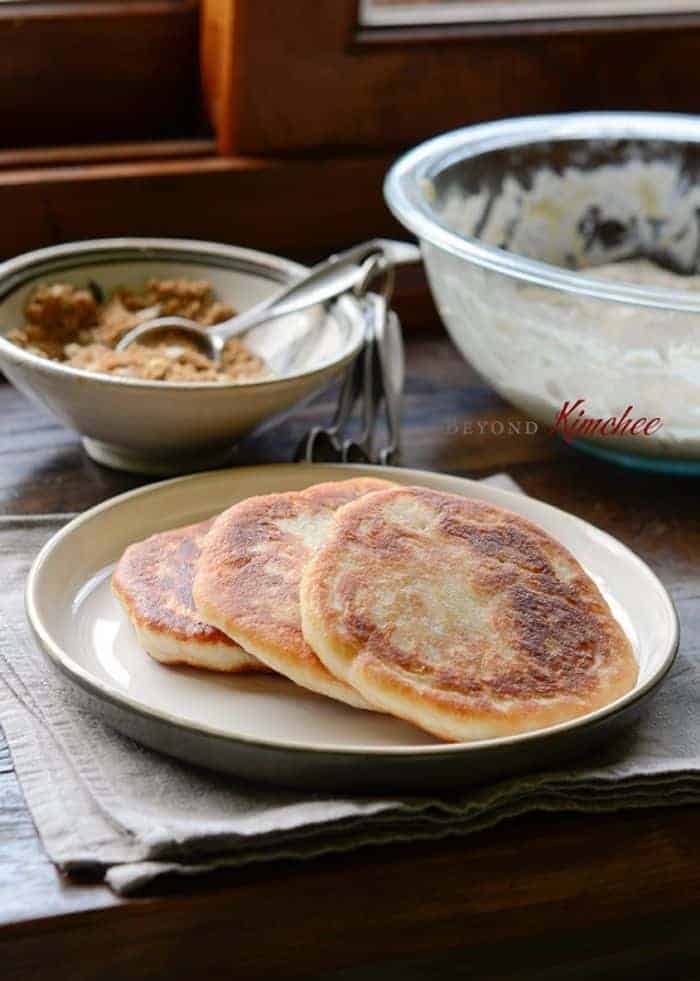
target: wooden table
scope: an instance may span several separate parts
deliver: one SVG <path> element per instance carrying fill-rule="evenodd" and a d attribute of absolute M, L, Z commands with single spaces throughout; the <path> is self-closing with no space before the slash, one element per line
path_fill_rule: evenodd
<path fill-rule="evenodd" d="M 5 981 L 57 978 L 133 981 L 137 979 L 324 978 L 412 981 L 416 979 L 577 978 L 690 978 L 700 966 L 700 847 L 700 813 L 691 807 L 595 816 L 568 815 L 522 818 L 462 840 L 377 848 L 304 863 L 281 862 L 192 882 L 162 882 L 143 898 L 121 901 L 101 884 L 62 881 L 44 854 L 14 775 L 11 758 L 0 737 L 0 977 Z M 474 377 L 447 341 L 434 336 L 409 341 L 404 464 L 476 477 L 506 469 L 530 494 L 570 511 L 615 534 L 651 563 L 677 597 L 686 650 L 700 647 L 700 598 L 692 589 L 700 553 L 699 482 L 646 475 L 610 467 L 569 450 L 546 434 L 504 436 L 488 423 L 520 418 Z M 143 482 L 140 478 L 102 469 L 85 458 L 74 435 L 53 422 L 7 385 L 0 385 L 0 513 L 76 512 Z M 276 430 L 244 442 L 237 451 L 240 463 L 287 460 L 308 422 L 329 417 L 328 397 Z"/>

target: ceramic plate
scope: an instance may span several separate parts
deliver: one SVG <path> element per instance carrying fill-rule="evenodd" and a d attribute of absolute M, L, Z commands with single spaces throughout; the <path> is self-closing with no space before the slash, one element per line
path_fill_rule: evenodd
<path fill-rule="evenodd" d="M 667 592 L 649 568 L 621 543 L 583 521 L 526 496 L 460 478 L 413 470 L 359 466 L 292 464 L 254 467 L 207 473 L 163 482 L 116 497 L 76 518 L 49 541 L 34 562 L 27 585 L 27 609 L 32 630 L 51 662 L 75 684 L 85 700 L 111 725 L 149 747 L 221 771 L 290 786 L 324 789 L 421 792 L 434 789 L 458 789 L 468 784 L 553 765 L 576 754 L 586 753 L 632 720 L 673 663 L 678 641 L 677 615 Z M 223 676 L 195 669 L 164 667 L 140 650 L 131 627 L 109 588 L 110 571 L 126 546 L 153 533 L 203 519 L 250 495 L 302 488 L 319 481 L 371 474 L 475 497 L 512 509 L 537 523 L 567 546 L 597 583 L 631 641 L 640 666 L 637 688 L 614 703 L 585 717 L 533 733 L 467 744 L 444 744 L 402 721 L 344 706 L 275 677 Z"/>

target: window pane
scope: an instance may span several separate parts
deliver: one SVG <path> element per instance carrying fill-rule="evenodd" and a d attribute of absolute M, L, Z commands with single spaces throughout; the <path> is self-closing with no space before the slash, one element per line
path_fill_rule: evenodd
<path fill-rule="evenodd" d="M 700 0 L 360 0 L 360 23 L 365 26 L 418 25 L 510 21 L 529 19 L 565 19 L 571 17 L 601 17 L 700 12 Z"/>

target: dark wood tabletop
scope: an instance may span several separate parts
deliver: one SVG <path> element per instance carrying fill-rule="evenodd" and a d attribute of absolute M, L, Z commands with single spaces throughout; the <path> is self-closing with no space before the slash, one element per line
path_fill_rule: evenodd
<path fill-rule="evenodd" d="M 689 807 L 624 812 L 599 816 L 567 814 L 521 818 L 464 839 L 376 848 L 305 862 L 278 862 L 189 882 L 173 879 L 158 882 L 144 897 L 122 901 L 100 883 L 62 880 L 44 853 L 14 774 L 11 757 L 0 733 L 0 977 L 7 981 L 56 978 L 85 979 L 294 978 L 373 979 L 430 979 L 691 978 L 700 966 L 700 812 Z M 650 563 L 677 599 L 686 651 L 700 646 L 700 482 L 622 470 L 577 453 L 543 431 L 515 436 L 492 422 L 522 419 L 473 375 L 446 338 L 420 334 L 409 340 L 403 465 L 478 477 L 505 470 L 527 493 L 572 512 L 617 536 Z M 0 384 L 0 514 L 76 512 L 144 482 L 142 478 L 101 468 L 87 459 L 75 437 L 6 384 Z M 288 461 L 308 423 L 329 418 L 330 393 L 274 429 L 239 444 L 236 463 Z"/>

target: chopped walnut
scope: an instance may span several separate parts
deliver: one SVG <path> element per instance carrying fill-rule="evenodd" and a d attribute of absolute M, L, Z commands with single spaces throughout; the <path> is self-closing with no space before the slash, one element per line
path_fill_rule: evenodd
<path fill-rule="evenodd" d="M 87 371 L 159 381 L 206 382 L 218 383 L 259 379 L 266 374 L 264 362 L 237 339 L 231 339 L 225 346 L 220 367 L 204 356 L 184 334 L 175 330 L 158 333 L 154 339 L 130 345 L 126 351 L 118 352 L 114 349 L 121 338 L 141 322 L 159 316 L 174 315 L 188 317 L 205 326 L 211 326 L 233 316 L 233 309 L 215 298 L 209 282 L 183 279 L 161 280 L 153 278 L 148 280 L 142 292 L 120 289 L 100 304 L 90 291 L 63 284 L 42 286 L 32 296 L 25 311 L 27 322 L 24 327 L 9 332 L 8 338 L 31 352 Z"/>
<path fill-rule="evenodd" d="M 65 345 L 91 333 L 91 329 L 96 325 L 98 317 L 98 306 L 91 292 L 62 284 L 41 287 L 34 293 L 27 306 L 25 312 L 27 322 L 23 328 L 16 328 L 8 333 L 9 339 L 36 354 L 55 360 L 63 360 L 62 353 Z"/>
<path fill-rule="evenodd" d="M 159 306 L 160 316 L 181 316 L 196 320 L 207 327 L 233 316 L 232 307 L 215 300 L 209 282 L 183 279 L 169 280 L 160 280 L 152 278 L 147 281 L 144 291 L 140 294 L 122 290 L 119 296 L 124 306 L 130 311 L 140 311 L 148 307 Z"/>

